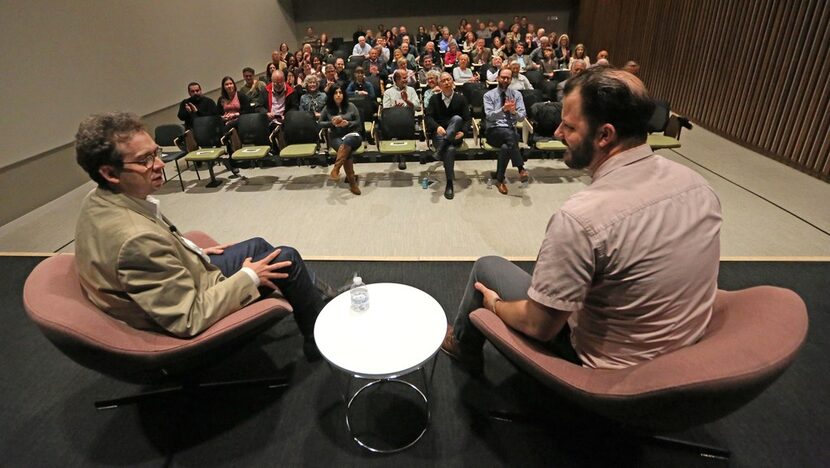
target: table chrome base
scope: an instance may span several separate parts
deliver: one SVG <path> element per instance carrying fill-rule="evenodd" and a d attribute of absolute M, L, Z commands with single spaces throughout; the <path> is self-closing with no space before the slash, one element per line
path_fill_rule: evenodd
<path fill-rule="evenodd" d="M 429 424 L 430 416 L 429 404 L 427 396 L 413 383 L 401 379 L 393 378 L 381 379 L 374 380 L 362 386 L 351 396 L 346 405 L 346 424 L 350 434 L 355 442 L 362 447 L 374 453 L 394 453 L 402 451 L 416 444 L 423 436 L 426 432 Z M 413 440 L 400 447 L 389 449 L 381 449 L 371 446 L 356 435 L 351 425 L 350 419 L 352 403 L 363 391 L 377 385 L 385 383 L 398 383 L 409 387 L 414 390 L 421 398 L 425 405 L 426 417 L 423 429 L 420 432 Z"/>

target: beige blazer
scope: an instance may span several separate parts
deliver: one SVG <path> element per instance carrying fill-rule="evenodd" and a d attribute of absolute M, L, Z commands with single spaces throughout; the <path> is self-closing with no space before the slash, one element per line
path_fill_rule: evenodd
<path fill-rule="evenodd" d="M 76 229 L 75 244 L 76 265 L 83 289 L 92 303 L 114 317 L 140 329 L 163 329 L 179 337 L 192 337 L 205 330 L 218 320 L 259 298 L 259 291 L 249 276 L 241 271 L 227 278 L 215 267 L 185 245 L 179 233 L 173 231 L 166 222 L 156 217 L 155 206 L 147 201 L 97 188 L 88 194 L 83 202 Z"/>

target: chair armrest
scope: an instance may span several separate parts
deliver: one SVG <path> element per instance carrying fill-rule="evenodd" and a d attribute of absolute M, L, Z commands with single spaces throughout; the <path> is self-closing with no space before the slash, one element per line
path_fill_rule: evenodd
<path fill-rule="evenodd" d="M 173 139 L 174 144 L 185 151 L 189 152 L 197 150 L 199 148 L 195 145 L 195 141 L 193 138 L 191 129 L 186 131 L 186 132 L 179 136 Z"/>
<path fill-rule="evenodd" d="M 525 145 L 528 145 L 529 139 L 530 141 L 530 137 L 534 132 L 533 126 L 528 118 L 523 119 L 522 134 L 522 140 Z"/>
<path fill-rule="evenodd" d="M 201 231 L 189 231 L 182 234 L 182 235 L 193 242 L 202 249 L 220 244 L 206 233 Z"/>

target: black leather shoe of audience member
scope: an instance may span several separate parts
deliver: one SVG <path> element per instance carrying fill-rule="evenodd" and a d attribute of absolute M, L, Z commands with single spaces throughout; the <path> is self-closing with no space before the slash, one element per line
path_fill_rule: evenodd
<path fill-rule="evenodd" d="M 316 342 L 313 336 L 304 336 L 303 351 L 307 362 L 312 363 L 320 360 L 322 356 L 316 344 Z"/>
<path fill-rule="evenodd" d="M 445 189 L 444 193 L 444 197 L 449 200 L 451 200 L 454 198 L 454 194 L 453 185 L 450 183 L 448 183 Z"/>
<path fill-rule="evenodd" d="M 398 168 L 401 170 L 406 170 L 407 168 L 407 166 L 405 158 L 402 155 L 399 159 L 398 164 Z"/>

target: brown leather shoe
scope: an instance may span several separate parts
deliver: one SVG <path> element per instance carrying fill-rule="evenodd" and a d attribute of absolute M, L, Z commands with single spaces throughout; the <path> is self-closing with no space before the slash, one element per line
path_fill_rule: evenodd
<path fill-rule="evenodd" d="M 477 376 L 483 372 L 483 354 L 481 349 L 476 352 L 470 351 L 466 351 L 462 348 L 461 343 L 456 340 L 454 336 L 454 327 L 448 324 L 446 334 L 441 346 L 441 350 L 451 358 L 457 362 L 470 373 Z"/>
<path fill-rule="evenodd" d="M 343 167 L 345 171 L 346 175 L 346 179 L 349 185 L 350 192 L 356 195 L 362 195 L 358 183 L 358 176 L 354 172 L 354 163 L 352 159 L 347 159 L 344 163 Z"/>
<path fill-rule="evenodd" d="M 507 185 L 503 182 L 498 182 L 497 181 L 496 186 L 498 190 L 501 194 L 506 195 L 508 194 L 508 189 Z"/>
<path fill-rule="evenodd" d="M 524 168 L 519 171 L 520 180 L 523 184 L 524 183 L 528 182 L 529 178 L 529 172 L 525 169 Z"/>

